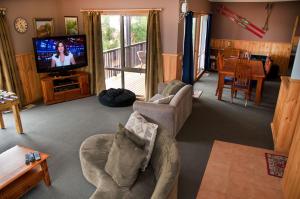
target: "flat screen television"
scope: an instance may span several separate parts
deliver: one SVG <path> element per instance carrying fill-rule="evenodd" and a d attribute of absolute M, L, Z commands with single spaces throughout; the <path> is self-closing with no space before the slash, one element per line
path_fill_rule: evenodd
<path fill-rule="evenodd" d="M 82 67 L 87 66 L 87 56 L 86 39 L 86 35 L 71 35 L 69 36 L 57 36 L 53 37 L 33 38 L 33 44 L 35 56 L 37 71 L 39 73 L 66 73 L 67 71 Z"/>

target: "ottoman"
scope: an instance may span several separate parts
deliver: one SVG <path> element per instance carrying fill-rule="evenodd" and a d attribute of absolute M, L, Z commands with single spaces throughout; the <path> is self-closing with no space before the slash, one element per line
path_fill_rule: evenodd
<path fill-rule="evenodd" d="M 101 104 L 111 107 L 122 107 L 131 106 L 134 102 L 136 100 L 136 96 L 132 91 L 125 89 L 118 88 L 118 89 L 111 88 L 107 90 L 104 90 L 99 94 L 98 98 Z"/>

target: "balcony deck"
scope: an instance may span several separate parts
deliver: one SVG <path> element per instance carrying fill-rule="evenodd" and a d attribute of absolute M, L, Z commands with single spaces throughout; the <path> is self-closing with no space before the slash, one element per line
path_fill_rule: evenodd
<path fill-rule="evenodd" d="M 124 72 L 125 82 L 125 89 L 127 89 L 132 91 L 137 95 L 145 96 L 145 75 L 144 73 L 140 73 Z M 106 87 L 107 89 L 112 88 L 121 88 L 121 73 L 120 73 L 115 76 L 106 79 Z"/>

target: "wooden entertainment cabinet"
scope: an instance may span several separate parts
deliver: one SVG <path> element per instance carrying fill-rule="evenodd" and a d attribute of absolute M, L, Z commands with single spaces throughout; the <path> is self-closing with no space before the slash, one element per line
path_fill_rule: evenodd
<path fill-rule="evenodd" d="M 84 72 L 73 72 L 69 75 L 65 76 L 48 76 L 41 79 L 42 90 L 43 94 L 43 99 L 45 104 L 52 104 L 71 100 L 85 97 L 90 96 L 89 79 L 88 73 Z"/>

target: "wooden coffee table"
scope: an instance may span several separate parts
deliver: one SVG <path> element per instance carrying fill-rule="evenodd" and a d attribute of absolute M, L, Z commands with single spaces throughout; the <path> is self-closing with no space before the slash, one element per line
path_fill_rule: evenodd
<path fill-rule="evenodd" d="M 18 145 L 0 154 L 0 199 L 13 198 L 18 198 L 34 187 L 43 179 L 47 186 L 51 185 L 50 177 L 48 172 L 48 168 L 46 160 L 48 158 L 48 154 L 43 153 L 39 152 L 41 157 L 41 160 L 31 163 L 27 165 L 25 163 L 25 154 L 29 152 L 35 151 L 32 149 L 20 146 Z"/>

